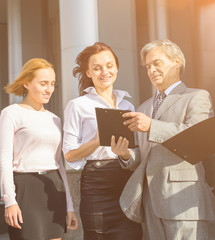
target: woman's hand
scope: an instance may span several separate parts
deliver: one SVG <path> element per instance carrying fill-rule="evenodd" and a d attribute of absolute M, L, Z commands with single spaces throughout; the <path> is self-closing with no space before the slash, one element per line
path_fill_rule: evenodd
<path fill-rule="evenodd" d="M 123 159 L 124 160 L 128 160 L 130 157 L 130 152 L 128 148 L 129 144 L 129 142 L 126 138 L 120 137 L 119 138 L 116 144 L 115 140 L 115 136 L 112 136 L 111 139 L 111 148 L 112 152 L 113 152 Z"/>
<path fill-rule="evenodd" d="M 5 220 L 8 225 L 15 228 L 21 229 L 21 225 L 20 227 L 19 223 L 23 223 L 23 220 L 21 211 L 18 205 L 19 204 L 15 204 L 15 205 L 10 206 L 6 208 L 5 209 Z"/>
<path fill-rule="evenodd" d="M 67 228 L 72 230 L 76 230 L 78 227 L 78 220 L 76 214 L 73 212 L 67 212 Z"/>

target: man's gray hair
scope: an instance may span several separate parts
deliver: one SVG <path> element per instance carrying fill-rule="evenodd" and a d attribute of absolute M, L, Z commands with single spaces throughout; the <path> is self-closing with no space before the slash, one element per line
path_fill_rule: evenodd
<path fill-rule="evenodd" d="M 167 39 L 162 39 L 164 40 L 156 40 L 151 42 L 147 44 L 142 48 L 140 53 L 141 57 L 142 64 L 145 65 L 146 55 L 152 50 L 157 47 L 161 47 L 165 53 L 167 57 L 171 60 L 175 60 L 178 56 L 180 58 L 181 62 L 180 75 L 182 75 L 184 73 L 185 69 L 185 58 L 183 53 L 178 45 Z"/>

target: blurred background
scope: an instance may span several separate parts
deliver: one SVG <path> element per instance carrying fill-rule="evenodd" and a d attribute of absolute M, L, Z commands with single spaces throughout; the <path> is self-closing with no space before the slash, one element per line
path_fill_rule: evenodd
<path fill-rule="evenodd" d="M 208 89 L 215 101 L 215 91 L 213 91 L 215 74 L 215 34 L 214 30 L 215 16 L 215 0 L 183 0 L 177 1 L 165 0 L 72 0 L 0 0 L 0 109 L 17 100 L 14 96 L 10 98 L 3 92 L 3 86 L 15 79 L 20 71 L 22 65 L 31 58 L 38 57 L 45 58 L 54 64 L 57 75 L 57 88 L 49 105 L 49 109 L 61 117 L 63 110 L 68 100 L 78 95 L 77 80 L 73 78 L 72 71 L 77 54 L 87 46 L 97 41 L 103 41 L 112 47 L 119 57 L 120 69 L 115 87 L 129 91 L 132 96 L 132 101 L 136 106 L 151 96 L 153 90 L 140 61 L 139 52 L 143 45 L 152 40 L 157 39 L 168 38 L 178 44 L 184 53 L 187 61 L 185 73 L 182 80 L 190 87 L 194 87 Z"/>
<path fill-rule="evenodd" d="M 214 29 L 215 19 L 215 0 L 182 0 L 178 1 L 168 0 L 0 0 L 0 110 L 8 105 L 22 100 L 14 96 L 9 96 L 4 92 L 3 87 L 14 80 L 18 75 L 23 64 L 31 58 L 39 57 L 44 58 L 54 64 L 57 77 L 56 90 L 47 108 L 63 118 L 63 111 L 66 104 L 69 100 L 78 96 L 78 81 L 72 75 L 72 70 L 75 65 L 74 61 L 78 53 L 86 47 L 97 41 L 102 41 L 111 46 L 119 58 L 120 66 L 115 88 L 126 90 L 131 94 L 133 103 L 136 107 L 145 100 L 152 96 L 153 89 L 144 69 L 141 65 L 139 52 L 143 45 L 155 39 L 169 39 L 178 44 L 184 53 L 186 60 L 186 69 L 182 79 L 188 87 L 201 88 L 209 91 L 215 104 L 215 33 Z M 215 185 L 214 160 L 208 160 L 205 165 L 207 174 L 207 179 L 211 186 Z M 71 179 L 71 186 L 78 184 L 78 176 L 71 169 L 67 168 L 68 175 Z M 78 191 L 78 189 L 71 189 L 71 191 Z"/>

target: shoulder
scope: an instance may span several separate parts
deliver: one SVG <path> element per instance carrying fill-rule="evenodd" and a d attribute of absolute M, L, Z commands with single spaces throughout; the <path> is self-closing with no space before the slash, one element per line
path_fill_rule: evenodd
<path fill-rule="evenodd" d="M 86 95 L 80 96 L 79 97 L 69 100 L 70 101 L 66 104 L 69 105 L 79 105 L 80 104 L 88 98 L 88 94 L 84 94 Z"/>
<path fill-rule="evenodd" d="M 74 115 L 78 115 L 84 111 L 85 110 L 89 109 L 88 105 L 89 106 L 93 104 L 91 103 L 90 105 L 91 99 L 87 96 L 88 94 L 85 95 L 81 96 L 73 99 L 68 102 L 64 110 L 64 116 L 71 116 L 71 113 L 74 117 Z"/>
<path fill-rule="evenodd" d="M 125 99 L 122 100 L 123 104 L 123 109 L 124 107 L 127 111 L 127 109 L 133 111 L 135 110 L 133 109 L 135 109 L 133 104 L 129 101 Z"/>
<path fill-rule="evenodd" d="M 0 119 L 3 122 L 9 122 L 13 124 L 14 125 L 18 120 L 19 122 L 19 120 L 22 115 L 22 111 L 21 106 L 20 108 L 18 104 L 14 104 L 10 105 L 1 110 Z"/>
<path fill-rule="evenodd" d="M 89 94 L 87 94 L 70 100 L 69 101 L 66 105 L 65 110 L 67 110 L 71 108 L 78 108 L 84 105 L 82 104 L 85 103 L 86 105 L 87 101 L 87 96 L 85 96 Z"/>
<path fill-rule="evenodd" d="M 197 94 L 210 95 L 208 91 L 203 89 L 191 88 L 187 88 L 185 89 L 185 93 L 195 94 L 193 95 Z"/>
<path fill-rule="evenodd" d="M 12 111 L 10 112 L 15 111 L 18 109 L 19 109 L 19 108 L 18 104 L 12 104 L 2 109 L 2 111 Z"/>
<path fill-rule="evenodd" d="M 189 97 L 193 95 L 210 95 L 208 91 L 203 89 L 193 88 L 189 88 L 182 82 L 178 85 L 169 93 L 170 95 L 175 94 L 181 94 L 185 96 Z"/>
<path fill-rule="evenodd" d="M 49 116 L 54 117 L 59 119 L 61 118 L 54 113 L 48 110 L 46 110 L 46 112 Z"/>
<path fill-rule="evenodd" d="M 209 92 L 207 90 L 194 88 L 187 88 L 183 94 L 183 97 L 189 99 L 195 99 L 206 100 L 210 100 L 211 102 L 211 96 Z"/>
<path fill-rule="evenodd" d="M 17 105 L 19 104 L 13 104 L 11 105 L 10 105 L 1 110 L 1 115 L 3 114 L 8 115 L 12 115 L 17 116 L 17 113 L 20 112 L 21 108 Z"/>

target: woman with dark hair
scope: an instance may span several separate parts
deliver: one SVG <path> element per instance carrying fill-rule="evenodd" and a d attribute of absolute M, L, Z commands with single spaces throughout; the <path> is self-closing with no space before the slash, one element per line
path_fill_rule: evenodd
<path fill-rule="evenodd" d="M 39 58 L 29 59 L 23 67 L 18 77 L 10 84 L 5 88 L 7 93 L 24 97 L 21 103 L 8 106 L 1 111 L 0 124 L 0 174 L 1 192 L 5 205 L 5 219 L 9 227 L 9 236 L 11 240 L 46 240 L 50 239 L 61 240 L 67 227 L 71 229 L 77 229 L 78 223 L 76 216 L 74 212 L 72 200 L 70 194 L 65 170 L 63 165 L 61 151 L 62 140 L 61 131 L 61 122 L 59 117 L 45 109 L 44 104 L 48 103 L 53 93 L 56 80 L 53 65 L 44 59 Z M 67 225 L 66 222 L 66 212 L 67 214 Z"/>
<path fill-rule="evenodd" d="M 79 89 L 80 97 L 69 101 L 66 107 L 65 112 L 63 151 L 66 159 L 70 166 L 76 169 L 80 169 L 84 166 L 81 177 L 81 193 L 80 212 L 84 233 L 84 240 L 128 240 L 133 239 L 138 240 L 142 239 L 142 229 L 141 225 L 131 221 L 123 214 L 119 204 L 119 198 L 124 186 L 131 174 L 130 170 L 123 170 L 118 160 L 118 156 L 111 151 L 111 147 L 100 146 L 97 130 L 97 125 L 95 111 L 95 107 L 129 110 L 134 111 L 134 106 L 123 97 L 131 97 L 127 92 L 113 89 L 113 85 L 116 79 L 119 66 L 118 58 L 110 47 L 99 41 L 93 45 L 86 48 L 78 55 L 76 61 L 77 65 L 74 69 L 73 74 L 79 78 Z M 126 147 L 129 142 L 125 139 L 120 139 L 120 145 Z M 125 156 L 121 155 L 122 159 L 130 154 L 126 152 Z"/>

